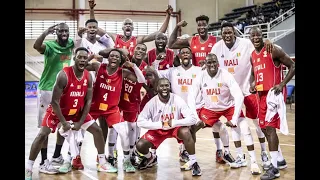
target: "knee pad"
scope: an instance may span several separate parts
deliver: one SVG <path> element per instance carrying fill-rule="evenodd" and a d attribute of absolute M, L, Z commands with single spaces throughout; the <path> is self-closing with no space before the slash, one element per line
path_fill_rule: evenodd
<path fill-rule="evenodd" d="M 241 132 L 240 127 L 234 127 L 236 128 L 231 128 L 232 138 L 233 141 L 241 141 Z"/>
<path fill-rule="evenodd" d="M 247 120 L 248 119 L 243 118 L 239 118 L 238 126 L 239 126 L 241 131 L 243 135 L 250 134 L 251 134 L 251 132 L 249 128 L 249 126 Z"/>
<path fill-rule="evenodd" d="M 128 134 L 129 138 L 130 146 L 134 146 L 136 141 L 136 137 L 137 133 L 136 134 L 137 128 L 136 122 L 127 122 L 128 126 Z"/>
<path fill-rule="evenodd" d="M 126 122 L 123 122 L 115 124 L 114 123 L 113 127 L 120 137 L 121 141 L 121 143 L 123 151 L 129 151 L 130 149 L 129 137 L 128 132 L 128 124 L 127 126 Z"/>
<path fill-rule="evenodd" d="M 253 145 L 253 138 L 251 134 L 245 134 L 244 137 L 244 139 L 246 146 Z"/>
<path fill-rule="evenodd" d="M 116 144 L 117 140 L 118 133 L 117 132 L 114 128 L 109 128 L 108 133 L 108 143 Z"/>

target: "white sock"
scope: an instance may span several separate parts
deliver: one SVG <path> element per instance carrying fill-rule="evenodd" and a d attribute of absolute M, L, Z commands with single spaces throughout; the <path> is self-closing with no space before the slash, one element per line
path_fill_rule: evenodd
<path fill-rule="evenodd" d="M 284 159 L 280 146 L 279 144 L 278 149 L 278 154 L 277 161 L 283 161 Z"/>
<path fill-rule="evenodd" d="M 155 155 L 156 153 L 156 149 L 152 149 L 151 147 L 150 152 Z"/>
<path fill-rule="evenodd" d="M 124 161 L 130 160 L 130 154 L 126 155 L 124 153 Z"/>
<path fill-rule="evenodd" d="M 64 158 L 64 163 L 68 162 L 71 163 L 72 159 L 71 155 L 68 153 L 67 152 L 67 156 L 68 157 Z"/>
<path fill-rule="evenodd" d="M 225 153 L 225 154 L 229 154 L 230 153 L 229 148 L 230 147 L 224 147 Z"/>
<path fill-rule="evenodd" d="M 132 154 L 134 150 L 135 149 L 130 147 L 129 154 L 131 157 L 132 155 Z"/>
<path fill-rule="evenodd" d="M 256 161 L 255 151 L 253 149 L 252 151 L 248 151 L 248 152 L 250 156 L 251 163 L 257 162 Z"/>
<path fill-rule="evenodd" d="M 114 150 L 114 146 L 110 146 L 109 144 L 108 149 L 108 156 L 110 157 L 114 157 L 113 150 Z"/>
<path fill-rule="evenodd" d="M 191 155 L 189 153 L 189 159 L 190 165 L 192 165 L 196 162 L 196 158 L 195 154 Z"/>
<path fill-rule="evenodd" d="M 261 149 L 261 151 L 266 151 L 266 143 L 264 142 L 265 143 L 260 143 Z"/>
<path fill-rule="evenodd" d="M 236 147 L 237 154 L 243 156 L 243 154 L 242 147 L 238 147 L 237 149 Z"/>
<path fill-rule="evenodd" d="M 150 158 L 152 154 L 149 152 L 148 153 L 144 155 L 148 160 Z"/>
<path fill-rule="evenodd" d="M 215 143 L 217 148 L 217 150 L 221 150 L 222 148 L 222 143 L 220 138 L 214 138 Z"/>
<path fill-rule="evenodd" d="M 102 165 L 106 163 L 106 158 L 105 154 L 98 154 L 99 164 Z"/>
<path fill-rule="evenodd" d="M 33 166 L 35 161 L 29 160 L 27 160 L 26 169 L 31 170 L 32 172 Z"/>
<path fill-rule="evenodd" d="M 270 151 L 271 161 L 271 162 L 276 169 L 277 167 L 277 161 L 278 155 L 278 151 Z"/>

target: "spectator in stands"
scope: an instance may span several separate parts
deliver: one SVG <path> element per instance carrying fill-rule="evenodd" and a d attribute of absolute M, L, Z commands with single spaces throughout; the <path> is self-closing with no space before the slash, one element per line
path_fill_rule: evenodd
<path fill-rule="evenodd" d="M 238 21 L 236 25 L 236 26 L 243 34 L 243 26 L 242 22 Z"/>

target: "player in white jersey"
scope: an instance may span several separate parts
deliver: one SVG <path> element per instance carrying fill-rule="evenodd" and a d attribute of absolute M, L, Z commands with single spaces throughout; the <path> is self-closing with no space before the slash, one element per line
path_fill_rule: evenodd
<path fill-rule="evenodd" d="M 142 128 L 149 129 L 139 140 L 136 145 L 136 152 L 139 154 L 144 156 L 137 169 L 144 169 L 152 166 L 152 163 L 155 157 L 149 150 L 152 146 L 158 147 L 166 138 L 174 138 L 182 140 L 185 145 L 185 147 L 189 154 L 189 161 L 185 165 L 181 166 L 181 170 L 192 170 L 192 176 L 201 176 L 201 170 L 197 162 L 195 154 L 195 144 L 188 126 L 194 125 L 197 120 L 196 115 L 191 110 L 183 99 L 177 95 L 170 93 L 171 88 L 169 80 L 165 78 L 159 78 L 157 85 L 157 89 L 158 95 L 153 97 L 145 106 L 141 113 L 138 115 L 137 125 Z"/>
<path fill-rule="evenodd" d="M 231 23 L 227 22 L 222 24 L 221 30 L 222 36 L 223 41 L 217 42 L 212 48 L 211 52 L 217 56 L 219 63 L 219 67 L 226 70 L 232 74 L 239 85 L 243 93 L 244 97 L 244 104 L 246 108 L 246 117 L 252 119 L 254 124 L 256 128 L 256 132 L 261 146 L 261 150 L 262 165 L 264 168 L 269 166 L 270 162 L 267 153 L 266 149 L 265 136 L 261 130 L 259 126 L 258 119 L 258 99 L 257 94 L 251 94 L 249 91 L 250 86 L 249 82 L 251 70 L 252 66 L 251 67 L 250 56 L 254 49 L 254 47 L 249 39 L 242 38 L 234 36 L 235 31 L 234 27 Z M 235 144 L 238 154 L 237 158 L 237 162 L 245 162 L 244 156 L 242 150 L 240 138 L 236 134 L 232 134 L 234 140 L 236 140 Z M 269 40 L 267 44 L 269 51 L 272 50 L 272 44 Z M 252 146 L 247 148 L 253 148 Z"/>
<path fill-rule="evenodd" d="M 261 172 L 257 164 L 254 150 L 253 145 L 253 141 L 248 124 L 241 110 L 244 98 L 240 88 L 235 79 L 229 72 L 219 67 L 217 56 L 213 54 L 208 54 L 205 61 L 206 70 L 202 71 L 197 78 L 193 86 L 193 90 L 194 94 L 198 95 L 200 94 L 203 100 L 204 104 L 199 113 L 199 117 L 205 123 L 201 124 L 197 124 L 197 127 L 193 129 L 195 132 L 201 128 L 207 126 L 213 126 L 217 121 L 218 123 L 220 117 L 223 116 L 227 119 L 226 125 L 231 127 L 232 134 L 237 134 L 238 138 L 243 133 L 245 144 L 252 149 L 247 148 L 249 153 L 251 161 L 251 174 L 260 174 Z M 237 161 L 229 163 L 231 167 L 238 167 L 237 164 L 240 164 L 242 166 L 246 166 L 246 162 L 238 162 Z M 226 150 L 224 154 L 225 160 L 227 161 L 230 159 L 226 156 L 231 153 Z M 196 101 L 199 99 L 195 97 Z"/>
<path fill-rule="evenodd" d="M 156 60 L 154 64 L 159 76 L 159 77 L 163 77 L 168 78 L 171 84 L 171 88 L 173 93 L 179 95 L 188 105 L 191 104 L 188 100 L 188 95 L 191 95 L 191 87 L 197 76 L 201 72 L 201 67 L 196 66 L 192 64 L 191 59 L 192 61 L 192 50 L 188 47 L 184 47 L 179 50 L 179 54 L 181 61 L 181 65 L 177 67 L 173 67 L 166 70 L 158 70 L 157 66 L 159 65 L 159 60 Z M 220 135 L 217 139 L 215 136 L 215 141 L 217 148 L 218 155 L 223 159 L 222 147 L 220 141 L 220 136 L 222 137 L 221 139 L 225 148 L 229 148 L 229 137 L 228 132 L 225 126 L 221 123 L 216 123 L 213 127 L 213 131 L 219 132 Z M 180 161 L 184 162 L 188 162 L 188 156 L 187 152 L 184 147 L 183 143 L 179 142 L 180 146 Z M 199 109 L 201 107 L 201 103 L 199 108 L 195 107 L 189 107 L 193 110 Z"/>

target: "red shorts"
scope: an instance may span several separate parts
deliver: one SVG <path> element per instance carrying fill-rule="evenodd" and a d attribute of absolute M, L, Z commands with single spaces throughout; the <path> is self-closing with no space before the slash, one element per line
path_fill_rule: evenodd
<path fill-rule="evenodd" d="M 259 98 L 257 94 L 252 94 L 250 95 L 249 95 L 245 97 L 244 98 L 244 104 L 246 108 L 246 117 L 252 119 L 257 119 L 258 117 L 259 102 Z"/>
<path fill-rule="evenodd" d="M 101 116 L 102 118 L 103 116 L 106 120 L 107 125 L 111 128 L 113 125 L 124 121 L 123 117 L 120 114 L 120 112 L 118 106 L 116 106 L 111 108 L 106 111 L 96 110 L 90 110 L 90 115 L 94 118 L 92 119 L 96 119 Z"/>
<path fill-rule="evenodd" d="M 279 129 L 280 127 L 280 119 L 278 113 L 271 119 L 271 122 L 267 122 L 266 123 L 265 118 L 267 111 L 267 104 L 266 100 L 268 92 L 269 91 L 260 91 L 259 93 L 258 91 L 259 97 L 259 115 L 258 113 L 259 120 L 259 124 L 261 128 L 266 128 L 267 126 Z M 284 97 L 286 97 L 286 93 L 286 91 L 285 90 L 283 94 L 285 95 Z M 285 102 L 285 99 L 284 100 Z"/>
<path fill-rule="evenodd" d="M 178 140 L 182 140 L 178 138 L 178 131 L 180 127 L 178 127 L 168 130 L 148 130 L 141 138 L 145 139 L 152 143 L 153 144 L 153 148 L 157 149 L 159 146 L 165 139 L 170 138 L 176 138 Z"/>
<path fill-rule="evenodd" d="M 126 111 L 121 111 L 121 113 L 123 117 L 124 121 L 131 122 L 136 122 L 139 114 L 139 112 L 137 111 L 130 112 Z"/>
<path fill-rule="evenodd" d="M 223 111 L 213 111 L 203 108 L 202 107 L 199 113 L 199 117 L 207 126 L 211 127 L 218 121 L 221 116 L 224 116 L 228 121 L 232 120 L 232 117 L 234 113 L 234 107 L 231 107 Z M 241 109 L 240 116 L 241 117 L 245 117 Z"/>
<path fill-rule="evenodd" d="M 60 121 L 57 116 L 53 113 L 53 111 L 51 107 L 47 108 L 45 115 L 42 121 L 42 126 L 50 128 L 52 133 L 54 133 L 55 132 L 59 122 L 61 122 Z M 79 114 L 77 115 L 65 117 L 66 119 L 66 121 L 70 121 L 77 122 L 80 120 L 81 114 Z M 92 123 L 89 121 L 95 121 L 89 113 L 86 117 L 82 126 L 82 128 L 85 127 L 86 130 L 89 126 L 84 125 L 89 122 L 90 122 L 90 126 Z"/>

